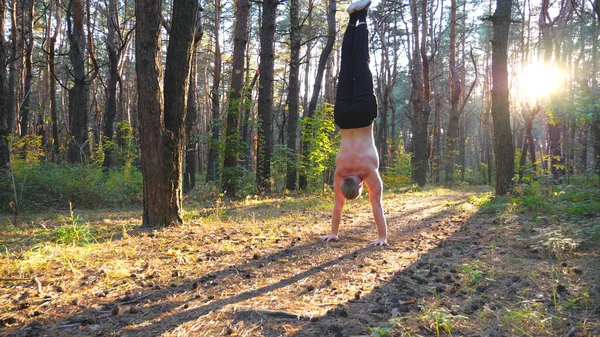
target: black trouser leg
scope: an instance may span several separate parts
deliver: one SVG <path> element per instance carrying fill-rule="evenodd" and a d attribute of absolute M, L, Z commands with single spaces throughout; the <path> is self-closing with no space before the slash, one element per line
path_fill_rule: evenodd
<path fill-rule="evenodd" d="M 343 38 L 341 54 L 341 62 L 336 95 L 336 101 L 335 108 L 343 108 L 351 103 L 353 98 L 354 76 L 354 39 L 356 27 L 352 26 L 348 26 L 344 34 Z"/>
<path fill-rule="evenodd" d="M 368 32 L 366 25 L 362 24 L 357 27 L 348 27 L 344 36 L 342 47 L 342 58 L 338 83 L 336 102 L 334 110 L 335 122 L 342 129 L 358 128 L 367 126 L 371 124 L 377 115 L 377 105 L 375 97 L 373 93 L 373 80 L 369 65 Z"/>

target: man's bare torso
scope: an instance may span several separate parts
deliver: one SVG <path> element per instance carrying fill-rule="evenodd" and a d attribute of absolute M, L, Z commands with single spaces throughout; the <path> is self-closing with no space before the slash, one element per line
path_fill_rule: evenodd
<path fill-rule="evenodd" d="M 336 176 L 343 178 L 353 175 L 358 176 L 361 180 L 365 180 L 372 173 L 378 169 L 379 160 L 373 137 L 373 124 L 366 127 L 351 129 L 341 129 L 341 142 L 336 161 Z"/>

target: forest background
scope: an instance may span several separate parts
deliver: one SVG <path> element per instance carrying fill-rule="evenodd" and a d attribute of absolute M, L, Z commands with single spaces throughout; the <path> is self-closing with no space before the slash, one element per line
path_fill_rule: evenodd
<path fill-rule="evenodd" d="M 215 195 L 244 196 L 274 191 L 319 190 L 331 183 L 338 137 L 331 119 L 339 57 L 340 36 L 346 24 L 345 5 L 330 1 L 290 1 L 181 3 L 181 7 L 198 13 L 186 24 L 175 19 L 177 3 L 165 2 L 158 8 L 146 8 L 138 1 L 137 16 L 133 1 L 40 1 L 2 1 L 2 59 L 6 62 L 0 70 L 0 164 L 3 168 L 2 209 L 15 213 L 33 203 L 78 204 L 145 200 L 145 223 L 181 223 L 182 192 L 194 190 L 198 179 L 212 187 Z M 593 180 L 599 165 L 598 20 L 600 16 L 598 1 L 450 1 L 420 2 L 380 1 L 371 5 L 370 24 L 372 65 L 379 107 L 375 136 L 385 184 L 495 184 L 498 195 L 505 195 L 514 181 L 527 182 L 543 177 L 567 182 L 573 174 L 585 174 Z M 154 21 L 142 32 L 141 16 Z M 147 56 L 160 70 L 143 67 Z M 190 69 L 175 70 L 178 64 L 190 64 Z M 107 191 L 97 198 L 90 190 Z M 155 35 L 146 44 L 145 31 Z M 149 159 L 161 152 L 167 153 L 154 161 Z M 81 185 L 93 186 L 87 193 Z M 146 187 L 140 197 L 142 179 Z"/>
<path fill-rule="evenodd" d="M 323 244 L 317 239 L 330 226 L 331 186 L 339 137 L 332 116 L 342 35 L 346 25 L 346 3 L 332 0 L 236 1 L 0 0 L 0 190 L 0 335 L 132 333 L 139 335 L 233 335 L 296 336 L 384 335 L 596 336 L 599 332 L 600 282 L 598 262 L 600 231 L 600 100 L 598 57 L 600 6 L 599 0 L 374 1 L 370 10 L 371 63 L 379 109 L 374 132 L 381 165 L 390 247 L 368 249 L 370 209 L 359 200 L 346 208 L 341 242 Z"/>

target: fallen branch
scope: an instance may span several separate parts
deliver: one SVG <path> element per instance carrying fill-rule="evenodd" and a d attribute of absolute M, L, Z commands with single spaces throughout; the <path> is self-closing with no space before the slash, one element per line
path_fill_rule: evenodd
<path fill-rule="evenodd" d="M 249 312 L 253 312 L 262 315 L 274 318 L 289 319 L 308 321 L 312 320 L 311 319 L 310 317 L 302 316 L 303 315 L 294 314 L 282 311 L 278 311 L 258 310 L 249 310 Z"/>
<path fill-rule="evenodd" d="M 38 292 L 39 295 L 43 295 L 43 291 L 41 282 L 39 280 L 35 275 L 32 280 L 32 281 L 36 283 L 37 288 Z"/>

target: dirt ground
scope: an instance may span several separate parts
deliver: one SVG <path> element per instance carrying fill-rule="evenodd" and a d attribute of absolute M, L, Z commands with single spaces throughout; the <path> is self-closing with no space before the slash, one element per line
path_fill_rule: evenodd
<path fill-rule="evenodd" d="M 437 190 L 433 192 L 386 194 L 385 202 L 390 247 L 370 247 L 366 245 L 376 234 L 367 197 L 347 204 L 341 227 L 340 242 L 320 243 L 319 237 L 329 232 L 330 208 L 281 200 L 213 210 L 201 210 L 181 227 L 126 234 L 72 252 L 73 256 L 53 257 L 56 265 L 48 266 L 35 275 L 36 281 L 14 279 L 0 282 L 0 336 L 379 336 L 600 336 L 600 272 L 597 246 L 581 245 L 576 249 L 547 243 L 548 230 L 560 224 L 529 223 L 522 217 L 501 211 L 483 212 L 472 202 L 482 191 Z M 8 252 L 2 259 L 3 264 L 26 257 Z M 119 220 L 105 219 L 103 225 L 115 225 Z"/>

